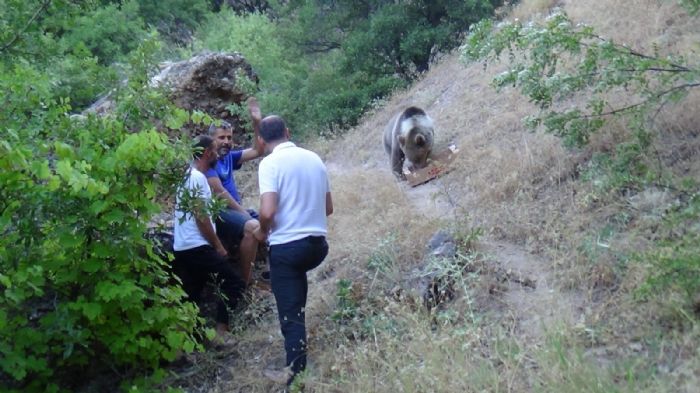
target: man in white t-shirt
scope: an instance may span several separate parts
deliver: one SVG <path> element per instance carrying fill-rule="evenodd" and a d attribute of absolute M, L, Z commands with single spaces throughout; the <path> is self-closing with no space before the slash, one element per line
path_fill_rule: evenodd
<path fill-rule="evenodd" d="M 276 300 L 278 315 L 285 344 L 287 369 L 292 372 L 282 375 L 288 385 L 306 366 L 306 348 L 305 309 L 308 291 L 307 272 L 321 264 L 328 252 L 326 217 L 334 212 L 326 167 L 317 154 L 297 146 L 289 140 L 289 132 L 283 120 L 277 116 L 269 116 L 262 120 L 258 138 L 263 145 L 266 156 L 259 165 L 259 183 L 261 198 L 259 217 L 260 227 L 253 234 L 261 242 L 268 240 L 270 245 L 270 265 L 271 287 Z"/>
<path fill-rule="evenodd" d="M 195 139 L 193 161 L 182 186 L 177 192 L 176 199 L 174 238 L 175 271 L 182 281 L 184 289 L 192 301 L 198 302 L 202 290 L 208 279 L 215 277 L 221 291 L 226 297 L 225 301 L 220 299 L 217 306 L 216 327 L 217 333 L 222 339 L 228 330 L 229 315 L 227 309 L 234 309 L 243 292 L 245 285 L 243 281 L 236 273 L 227 259 L 227 252 L 217 236 L 213 222 L 207 210 L 212 194 L 204 172 L 217 162 L 218 156 L 213 138 L 203 135 Z M 184 193 L 190 194 L 185 198 Z"/>

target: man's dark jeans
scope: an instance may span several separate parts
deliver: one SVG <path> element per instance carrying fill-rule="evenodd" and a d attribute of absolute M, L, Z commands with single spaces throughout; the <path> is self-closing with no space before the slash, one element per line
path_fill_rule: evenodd
<path fill-rule="evenodd" d="M 226 295 L 226 300 L 219 299 L 217 303 L 217 311 L 216 322 L 228 324 L 229 320 L 228 309 L 234 309 L 242 296 L 245 286 L 243 280 L 237 275 L 229 261 L 217 254 L 213 247 L 206 245 L 187 250 L 175 251 L 174 271 L 182 280 L 183 288 L 192 302 L 200 302 L 201 293 L 207 281 L 214 276 L 222 294 Z"/>
<path fill-rule="evenodd" d="M 278 315 L 285 344 L 286 356 L 286 364 L 291 366 L 291 370 L 295 376 L 306 368 L 306 350 L 305 309 L 308 291 L 307 272 L 320 265 L 328 253 L 328 245 L 324 236 L 310 236 L 302 239 L 279 245 L 271 245 L 270 250 L 270 274 L 272 290 L 276 300 Z"/>

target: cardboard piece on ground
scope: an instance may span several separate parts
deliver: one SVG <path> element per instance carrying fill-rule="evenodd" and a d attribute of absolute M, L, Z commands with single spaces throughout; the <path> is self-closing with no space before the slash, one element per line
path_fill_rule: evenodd
<path fill-rule="evenodd" d="M 449 146 L 449 147 L 431 156 L 431 160 L 429 165 L 425 167 L 412 172 L 404 168 L 404 173 L 406 177 L 408 184 L 413 187 L 427 182 L 444 174 L 449 172 L 452 168 L 449 166 L 459 151 L 454 144 Z"/>

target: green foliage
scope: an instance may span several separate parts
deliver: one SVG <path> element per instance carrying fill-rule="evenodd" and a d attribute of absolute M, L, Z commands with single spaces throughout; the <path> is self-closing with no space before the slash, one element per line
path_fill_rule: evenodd
<path fill-rule="evenodd" d="M 260 14 L 238 15 L 227 9 L 207 20 L 206 24 L 199 30 L 194 43 L 195 50 L 235 51 L 241 53 L 252 66 L 260 78 L 259 91 L 255 95 L 266 113 L 275 113 L 284 117 L 294 132 L 296 124 L 304 124 L 304 120 L 300 119 L 302 112 L 298 106 L 303 106 L 305 101 L 299 94 L 301 84 L 307 74 L 303 59 L 294 52 L 293 48 L 286 47 L 280 38 L 281 34 L 276 25 L 265 16 Z M 243 109 L 230 108 L 235 112 L 244 113 Z"/>
<path fill-rule="evenodd" d="M 16 56 L 24 56 L 31 53 L 35 56 L 48 55 L 56 52 L 55 40 L 63 31 L 65 24 L 85 10 L 89 10 L 92 6 L 92 2 L 82 2 L 39 0 L 0 0 L 0 54 L 0 61 Z"/>
<path fill-rule="evenodd" d="M 98 96 L 106 93 L 116 85 L 118 80 L 118 70 L 110 65 L 113 61 L 124 60 L 129 51 L 133 50 L 146 35 L 143 24 L 136 11 L 135 3 L 128 2 L 121 8 L 113 4 L 100 9 L 96 2 L 34 1 L 23 2 L 5 1 L 0 6 L 0 25 L 4 27 L 0 33 L 0 61 L 10 66 L 22 62 L 29 62 L 38 68 L 45 69 L 52 80 L 51 87 L 54 95 L 67 98 L 73 110 L 80 110 L 96 100 Z"/>
<path fill-rule="evenodd" d="M 158 29 L 161 34 L 172 42 L 179 44 L 183 44 L 188 43 L 193 33 L 201 24 L 210 13 L 210 1 L 206 0 L 133 0 L 138 3 L 139 14 L 147 24 Z"/>
<path fill-rule="evenodd" d="M 303 112 L 299 114 L 300 120 L 307 122 L 307 127 L 316 134 L 328 131 L 333 133 L 341 131 L 356 124 L 362 114 L 371 107 L 375 101 L 397 88 L 407 84 L 396 77 L 380 77 L 376 78 L 366 72 L 357 72 L 346 75 L 338 72 L 341 68 L 340 59 L 336 54 L 331 54 L 316 61 L 301 89 L 300 94 L 304 101 Z"/>
<path fill-rule="evenodd" d="M 469 25 L 493 13 L 493 6 L 502 2 L 476 1 L 437 1 L 397 2 L 378 1 L 375 8 L 370 11 L 370 17 L 358 23 L 341 43 L 345 57 L 345 66 L 352 71 L 364 71 L 376 76 L 396 75 L 409 82 L 419 74 L 427 70 L 432 57 L 435 53 L 453 48 L 459 44 L 459 34 L 467 30 Z"/>
<path fill-rule="evenodd" d="M 73 19 L 67 28 L 67 32 L 61 36 L 60 44 L 64 52 L 69 52 L 78 47 L 84 47 L 88 49 L 101 65 L 109 65 L 116 61 L 120 61 L 129 53 L 137 47 L 147 34 L 143 20 L 139 17 L 139 5 L 135 0 L 131 0 L 99 8 Z"/>
<path fill-rule="evenodd" d="M 104 94 L 118 83 L 118 74 L 114 68 L 100 65 L 97 60 L 82 43 L 78 43 L 70 53 L 66 53 L 61 59 L 56 62 L 53 76 L 55 89 L 54 95 L 68 98 L 72 108 L 78 109 L 87 107 L 95 101 L 97 97 Z"/>
<path fill-rule="evenodd" d="M 502 1 L 423 1 L 413 2 L 371 1 L 367 2 L 300 0 L 274 4 L 275 15 L 279 15 L 278 24 L 285 48 L 296 48 L 286 53 L 285 62 L 299 62 L 303 74 L 295 74 L 296 100 L 286 101 L 286 105 L 294 105 L 291 111 L 305 130 L 313 130 L 317 133 L 326 130 L 333 132 L 355 125 L 360 117 L 373 103 L 408 83 L 425 70 L 436 53 L 453 48 L 458 44 L 460 32 L 465 31 L 470 24 L 493 12 L 493 7 Z"/>
<path fill-rule="evenodd" d="M 681 100 L 689 90 L 700 85 L 699 69 L 684 64 L 683 58 L 663 57 L 658 54 L 643 54 L 595 34 L 590 26 L 573 24 L 564 13 L 554 13 L 542 24 L 503 23 L 495 29 L 491 21 L 483 21 L 473 27 L 462 50 L 464 58 L 470 60 L 482 60 L 486 64 L 498 60 L 504 52 L 508 54 L 511 66 L 492 82 L 498 88 L 515 86 L 542 110 L 540 114 L 526 118 L 526 124 L 532 128 L 543 126 L 547 131 L 563 137 L 568 145 L 585 145 L 592 134 L 599 130 L 610 116 L 627 116 L 633 129 L 643 129 L 656 110 L 668 102 Z M 625 96 L 637 98 L 634 102 L 608 103 L 609 93 L 625 90 Z M 561 105 L 571 98 L 584 93 L 589 97 L 583 107 Z"/>
<path fill-rule="evenodd" d="M 381 240 L 378 245 L 369 258 L 367 265 L 368 268 L 384 273 L 390 270 L 396 263 L 398 256 L 398 252 L 396 244 L 396 233 L 391 233 Z"/>
<path fill-rule="evenodd" d="M 143 0 L 136 0 L 141 17 L 148 23 L 154 25 L 162 24 L 171 25 L 182 23 L 188 27 L 193 28 L 199 25 L 208 14 L 210 8 L 209 1 L 205 0 Z"/>
<path fill-rule="evenodd" d="M 685 204 L 679 206 L 670 212 L 665 218 L 665 235 L 658 246 L 643 256 L 643 260 L 649 264 L 650 274 L 645 283 L 640 289 L 640 294 L 646 297 L 657 297 L 661 294 L 676 293 L 680 295 L 681 307 L 685 310 L 697 307 L 698 296 L 700 296 L 700 228 L 698 224 L 700 220 L 700 195 L 696 191 Z"/>
<path fill-rule="evenodd" d="M 107 118 L 68 116 L 71 108 L 67 100 L 55 97 L 51 75 L 23 60 L 0 68 L 0 120 L 5 130 L 0 137 L 0 309 L 0 381 L 23 391 L 53 391 L 73 388 L 90 378 L 90 372 L 97 373 L 109 368 L 133 376 L 135 370 L 145 374 L 158 367 L 161 361 L 174 359 L 178 351 L 190 352 L 197 346 L 193 332 L 198 321 L 196 306 L 183 300 L 185 294 L 170 275 L 168 264 L 157 256 L 150 241 L 144 238 L 148 221 L 161 210 L 156 198 L 173 192 L 174 184 L 182 178 L 181 168 L 188 148 L 174 143 L 143 120 L 144 113 L 156 118 L 166 118 L 172 109 L 159 94 L 142 83 L 147 77 L 149 52 L 153 47 L 147 43 L 133 56 L 134 75 L 120 93 L 117 112 Z M 158 105 L 149 105 L 149 99 L 156 101 Z"/>
<path fill-rule="evenodd" d="M 690 13 L 694 15 L 697 14 L 700 9 L 700 0 L 680 0 L 680 3 L 689 10 Z"/>
<path fill-rule="evenodd" d="M 636 141 L 637 140 L 621 143 L 615 147 L 614 153 L 595 153 L 591 159 L 586 165 L 582 173 L 582 179 L 591 182 L 598 190 L 602 191 L 619 190 L 624 188 L 639 189 L 639 186 L 653 181 L 658 177 L 658 173 L 647 165 L 646 161 L 639 159 L 645 154 L 647 146 Z"/>
<path fill-rule="evenodd" d="M 332 320 L 339 322 L 350 320 L 355 317 L 358 311 L 358 304 L 352 295 L 352 281 L 347 279 L 342 279 L 337 282 L 336 303 L 336 308 L 331 317 Z"/>

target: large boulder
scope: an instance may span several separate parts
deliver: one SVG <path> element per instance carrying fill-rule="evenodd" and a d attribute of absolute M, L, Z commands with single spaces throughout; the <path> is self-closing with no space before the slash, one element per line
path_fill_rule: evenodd
<path fill-rule="evenodd" d="M 234 134 L 241 143 L 240 138 L 243 133 L 242 121 L 237 114 L 231 112 L 228 107 L 233 104 L 245 106 L 245 102 L 250 93 L 250 88 L 255 86 L 258 82 L 258 77 L 244 57 L 238 53 L 205 52 L 183 61 L 175 62 L 167 62 L 160 65 L 160 72 L 151 79 L 150 84 L 155 87 L 165 87 L 169 92 L 170 97 L 177 106 L 187 110 L 198 110 L 204 112 L 217 119 L 222 119 L 231 123 L 234 128 Z M 86 111 L 98 113 L 108 113 L 112 111 L 114 103 L 109 96 L 101 98 Z M 188 130 L 192 135 L 200 133 L 205 131 L 205 127 L 188 125 Z"/>

